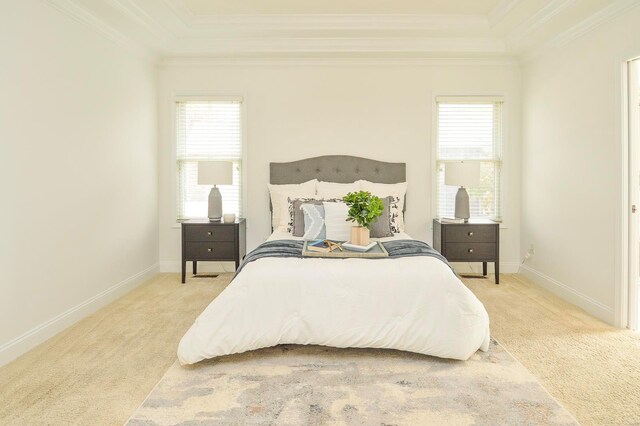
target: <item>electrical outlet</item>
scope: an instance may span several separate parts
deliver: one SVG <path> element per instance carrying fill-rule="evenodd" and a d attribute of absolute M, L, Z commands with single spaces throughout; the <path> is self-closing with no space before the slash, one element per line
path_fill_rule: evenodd
<path fill-rule="evenodd" d="M 529 254 L 531 255 L 535 255 L 535 245 L 533 244 L 531 244 L 529 250 Z"/>

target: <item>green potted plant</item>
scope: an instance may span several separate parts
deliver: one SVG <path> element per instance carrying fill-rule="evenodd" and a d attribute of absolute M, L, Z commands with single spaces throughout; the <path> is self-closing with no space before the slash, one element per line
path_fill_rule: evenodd
<path fill-rule="evenodd" d="M 378 197 L 373 195 L 369 192 L 363 191 L 351 192 L 346 195 L 343 200 L 349 208 L 348 212 L 348 216 L 346 220 L 357 223 L 351 230 L 351 243 L 357 245 L 368 245 L 370 241 L 370 227 L 378 218 L 382 214 L 384 207 L 383 201 Z"/>

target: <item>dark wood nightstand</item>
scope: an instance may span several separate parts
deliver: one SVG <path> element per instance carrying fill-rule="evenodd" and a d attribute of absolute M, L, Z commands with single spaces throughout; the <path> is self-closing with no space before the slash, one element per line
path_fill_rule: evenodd
<path fill-rule="evenodd" d="M 246 223 L 244 218 L 240 218 L 233 223 L 211 222 L 207 219 L 195 219 L 182 222 L 182 283 L 185 283 L 186 275 L 186 261 L 193 261 L 193 275 L 197 274 L 197 261 L 234 261 L 236 270 L 246 253 Z"/>
<path fill-rule="evenodd" d="M 495 283 L 499 285 L 499 224 L 489 220 L 472 219 L 467 223 L 443 223 L 438 219 L 433 219 L 433 241 L 434 249 L 438 250 L 449 262 L 483 262 L 483 275 L 487 276 L 487 262 L 494 262 L 495 274 Z"/>

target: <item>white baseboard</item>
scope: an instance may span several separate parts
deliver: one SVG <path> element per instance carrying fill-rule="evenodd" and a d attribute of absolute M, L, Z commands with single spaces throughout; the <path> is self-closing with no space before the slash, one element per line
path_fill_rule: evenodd
<path fill-rule="evenodd" d="M 209 273 L 231 273 L 235 272 L 235 264 L 233 261 L 229 262 L 209 262 L 203 261 L 198 263 L 198 272 Z M 160 261 L 160 272 L 165 273 L 181 273 L 181 261 Z M 192 270 L 192 262 L 189 261 L 186 268 L 187 274 L 191 274 Z"/>
<path fill-rule="evenodd" d="M 466 273 L 477 274 L 482 274 L 482 263 L 474 262 L 473 263 L 467 262 L 452 262 L 451 264 L 456 272 L 466 274 Z M 514 273 L 518 273 L 520 264 L 516 262 L 500 262 L 500 273 L 503 274 Z M 494 264 L 489 262 L 488 267 L 488 273 L 493 274 L 494 272 Z"/>
<path fill-rule="evenodd" d="M 114 285 L 109 288 L 43 323 L 23 334 L 0 346 L 0 366 L 6 364 L 82 319 L 115 300 L 159 273 L 159 264 L 155 264 L 140 272 Z"/>
<path fill-rule="evenodd" d="M 614 309 L 603 304 L 585 295 L 565 284 L 558 281 L 553 278 L 524 264 L 520 266 L 520 273 L 535 283 L 548 290 L 560 297 L 584 310 L 595 317 L 610 324 L 614 324 Z"/>

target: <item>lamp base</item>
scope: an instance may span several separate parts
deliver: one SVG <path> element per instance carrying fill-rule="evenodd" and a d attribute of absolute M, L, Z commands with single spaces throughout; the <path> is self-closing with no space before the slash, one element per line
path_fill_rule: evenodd
<path fill-rule="evenodd" d="M 464 219 L 464 222 L 467 223 L 470 217 L 469 198 L 467 191 L 464 187 L 460 187 L 456 195 L 455 204 L 455 218 Z"/>
<path fill-rule="evenodd" d="M 222 217 L 222 197 L 220 192 L 216 185 L 211 189 L 208 199 L 208 217 L 210 222 L 217 221 L 221 221 Z"/>

